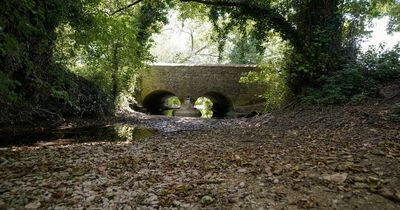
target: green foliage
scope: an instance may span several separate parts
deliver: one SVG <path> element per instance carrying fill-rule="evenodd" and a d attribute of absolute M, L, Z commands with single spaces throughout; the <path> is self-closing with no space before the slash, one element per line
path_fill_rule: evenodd
<path fill-rule="evenodd" d="M 68 24 L 60 25 L 57 30 L 58 39 L 56 44 L 55 53 L 57 61 L 69 66 L 76 73 L 92 81 L 100 87 L 106 92 L 109 98 L 115 101 L 116 106 L 122 108 L 127 108 L 129 102 L 136 103 L 132 96 L 135 95 L 138 71 L 144 68 L 144 62 L 152 60 L 149 50 L 151 41 L 150 37 L 152 33 L 156 33 L 166 21 L 166 12 L 169 8 L 171 1 L 145 1 L 133 7 L 127 9 L 115 14 L 113 12 L 129 4 L 129 1 L 111 1 L 101 0 L 100 3 L 93 8 L 97 12 L 93 16 L 92 26 L 83 31 L 76 31 Z"/>
<path fill-rule="evenodd" d="M 182 19 L 196 19 L 201 18 L 205 21 L 210 8 L 204 5 L 191 2 L 187 2 L 189 3 L 179 4 L 178 3 L 177 7 L 179 11 L 181 20 Z"/>
<path fill-rule="evenodd" d="M 384 46 L 380 46 L 377 48 L 371 48 L 366 52 L 360 56 L 360 61 L 359 59 L 360 64 L 363 68 L 364 72 L 366 75 L 379 83 L 384 83 L 393 81 L 400 80 L 400 44 L 398 44 L 388 51 Z"/>
<path fill-rule="evenodd" d="M 356 63 L 347 67 L 331 76 L 323 78 L 326 82 L 321 89 L 308 89 L 306 96 L 302 99 L 304 102 L 324 105 L 340 103 L 352 101 L 353 102 L 358 102 L 362 101 L 364 97 L 375 93 L 378 85 L 393 82 L 400 81 L 400 48 L 398 44 L 397 46 L 390 50 L 384 50 L 383 45 L 377 49 L 372 48 L 360 56 L 360 57 Z"/>
<path fill-rule="evenodd" d="M 209 17 L 217 34 L 215 39 L 219 46 L 220 56 L 230 32 L 238 31 L 245 32 L 236 38 L 234 50 L 230 57 L 232 62 L 250 62 L 244 55 L 255 48 L 258 53 L 262 55 L 264 43 L 268 38 L 268 32 L 273 31 L 277 33 L 292 46 L 292 53 L 287 53 L 287 60 L 291 60 L 285 66 L 288 76 L 288 84 L 293 91 L 298 93 L 308 87 L 315 88 L 321 88 L 327 81 L 321 78 L 342 70 L 355 59 L 358 52 L 358 43 L 362 37 L 369 33 L 365 30 L 367 24 L 371 19 L 395 10 L 393 5 L 397 5 L 399 1 L 389 0 L 375 0 L 371 1 L 363 0 L 359 1 L 351 0 L 316 0 L 300 1 L 296 0 L 258 1 L 207 1 L 202 3 L 210 5 Z M 251 28 L 250 32 L 241 28 Z"/>
<path fill-rule="evenodd" d="M 359 37 L 365 34 L 364 25 L 370 18 L 384 14 L 391 15 L 391 30 L 398 30 L 399 20 L 399 2 L 395 0 L 354 1 L 350 0 L 314 0 L 302 1 L 294 0 L 242 1 L 238 0 L 222 1 L 206 1 L 200 4 L 169 0 L 146 0 L 129 7 L 132 2 L 128 0 L 23 0 L 3 0 L 0 21 L 0 105 L 6 104 L 8 108 L 1 109 L 1 114 L 22 104 L 26 107 L 46 107 L 57 113 L 76 114 L 85 114 L 106 112 L 112 108 L 111 101 L 123 104 L 134 100 L 130 97 L 135 91 L 137 73 L 143 67 L 144 63 L 153 59 L 149 52 L 152 43 L 151 35 L 160 31 L 162 25 L 167 22 L 166 16 L 169 10 L 177 4 L 182 18 L 200 16 L 206 13 L 213 24 L 221 62 L 224 47 L 233 32 L 235 36 L 231 61 L 238 63 L 253 63 L 259 60 L 256 54 L 268 56 L 262 63 L 260 72 L 252 72 L 243 79 L 244 82 L 258 82 L 268 85 L 268 90 L 264 96 L 269 102 L 269 109 L 275 108 L 284 101 L 290 91 L 287 85 L 295 92 L 299 92 L 306 87 L 314 88 L 312 95 L 318 95 L 317 99 L 323 97 L 322 103 L 332 103 L 342 101 L 356 93 L 365 91 L 366 81 L 373 84 L 399 79 L 399 47 L 389 52 L 368 52 L 360 58 L 356 65 L 348 65 L 357 57 L 350 55 L 357 41 L 354 37 Z M 272 57 L 266 49 L 268 39 L 273 39 L 272 32 L 277 34 L 291 46 Z M 120 100 L 119 96 L 128 98 Z"/>
<path fill-rule="evenodd" d="M 287 61 L 285 58 L 286 53 L 290 52 L 290 48 L 287 44 L 278 38 L 276 37 L 270 41 L 270 48 L 266 50 L 269 52 L 269 56 L 267 57 L 259 63 L 259 71 L 254 71 L 250 72 L 239 80 L 243 83 L 255 83 L 262 84 L 266 86 L 266 91 L 262 96 L 266 101 L 266 110 L 269 111 L 277 109 L 281 107 L 287 100 L 291 96 L 291 92 L 289 87 L 287 83 L 288 77 L 285 67 L 287 65 Z"/>
<path fill-rule="evenodd" d="M 397 1 L 393 7 L 391 8 L 389 12 L 390 20 L 388 28 L 390 32 L 399 32 L 400 30 L 400 2 Z"/>
<path fill-rule="evenodd" d="M 174 96 L 173 97 L 169 97 L 165 102 L 164 106 L 170 108 L 177 108 L 181 106 L 181 103 L 178 97 Z"/>
<path fill-rule="evenodd" d="M 84 115 L 100 115 L 110 113 L 113 108 L 112 104 L 103 91 L 94 83 L 71 72 L 61 65 L 56 65 L 54 68 L 55 75 L 53 80 L 58 83 L 53 83 L 53 84 L 50 90 L 50 97 L 47 101 L 47 107 L 54 109 L 58 109 L 61 113 L 65 114 L 81 116 Z"/>
<path fill-rule="evenodd" d="M 355 67 L 350 67 L 335 73 L 336 74 L 326 79 L 326 84 L 320 89 L 308 89 L 307 97 L 306 95 L 302 100 L 308 103 L 325 104 L 332 104 L 344 102 L 348 101 L 350 97 L 362 91 L 362 87 L 361 84 L 367 79 L 363 76 L 361 71 Z"/>
<path fill-rule="evenodd" d="M 201 112 L 201 117 L 204 118 L 212 118 L 213 114 L 212 107 L 213 107 L 213 103 L 209 98 L 203 97 L 199 97 L 195 102 L 193 106 Z"/>
<path fill-rule="evenodd" d="M 2 68 L 0 73 L 2 98 L 0 102 L 2 107 L 0 121 L 16 121 L 9 113 L 25 113 L 24 116 L 17 117 L 21 120 L 37 117 L 47 118 L 50 114 L 54 116 L 60 116 L 54 113 L 72 114 L 82 112 L 94 114 L 109 110 L 110 106 L 103 106 L 102 109 L 79 111 L 83 107 L 79 98 L 85 93 L 89 104 L 94 102 L 88 99 L 102 95 L 96 90 L 90 93 L 84 89 L 95 89 L 90 83 L 70 74 L 64 67 L 54 64 L 53 50 L 56 39 L 56 27 L 67 22 L 73 30 L 83 30 L 91 25 L 91 15 L 85 6 L 95 4 L 98 0 L 88 0 L 82 1 L 78 0 L 20 1 L 11 1 L 7 0 L 2 2 L 2 13 L 0 13 L 0 60 Z"/>
<path fill-rule="evenodd" d="M 12 102 L 16 102 L 16 101 L 18 98 L 16 92 L 15 94 L 15 89 L 16 87 L 21 85 L 18 81 L 14 80 L 10 80 L 7 75 L 2 72 L 0 72 L 0 103 L 1 101 L 4 103 L 8 101 Z"/>
<path fill-rule="evenodd" d="M 255 64 L 259 62 L 264 54 L 264 50 L 265 50 L 263 46 L 261 46 L 262 49 L 258 49 L 258 45 L 260 48 L 260 44 L 257 39 L 253 36 L 250 36 L 246 28 L 242 28 L 239 32 L 235 37 L 233 41 L 234 46 L 232 50 L 229 55 L 229 59 L 230 63 L 241 64 Z"/>

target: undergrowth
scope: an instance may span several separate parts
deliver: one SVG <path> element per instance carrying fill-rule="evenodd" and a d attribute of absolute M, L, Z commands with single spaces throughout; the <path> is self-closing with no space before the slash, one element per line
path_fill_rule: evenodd
<path fill-rule="evenodd" d="M 67 116 L 97 116 L 110 113 L 113 108 L 113 104 L 107 95 L 103 92 L 93 83 L 71 72 L 64 67 L 55 65 L 51 69 L 53 70 L 47 76 L 46 80 L 37 78 L 37 81 L 41 83 L 41 87 L 36 87 L 31 96 L 19 90 L 20 83 L 7 77 L 4 73 L 0 73 L 0 87 L 1 91 L 0 104 L 0 124 L 31 123 L 38 123 L 37 120 L 48 121 L 57 121 L 62 119 Z"/>
<path fill-rule="evenodd" d="M 399 44 L 390 50 L 385 50 L 383 46 L 381 46 L 377 49 L 370 48 L 367 52 L 361 54 L 355 63 L 349 64 L 342 70 L 330 76 L 326 76 L 321 78 L 326 83 L 319 89 L 307 89 L 305 96 L 300 100 L 307 104 L 315 104 L 324 105 L 344 103 L 344 102 L 359 103 L 370 97 L 378 97 L 378 87 L 388 83 L 395 83 L 400 81 L 400 46 Z"/>

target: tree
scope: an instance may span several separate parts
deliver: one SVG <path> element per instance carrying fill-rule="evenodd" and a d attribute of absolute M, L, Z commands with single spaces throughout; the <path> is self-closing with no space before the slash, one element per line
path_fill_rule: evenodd
<path fill-rule="evenodd" d="M 395 0 L 376 0 L 370 1 L 364 0 L 360 1 L 346 0 L 273 0 L 260 1 L 252 0 L 246 1 L 234 0 L 180 0 L 184 2 L 198 3 L 210 7 L 209 15 L 219 33 L 219 44 L 223 45 L 228 31 L 243 26 L 248 19 L 254 21 L 254 26 L 250 35 L 260 42 L 255 45 L 262 51 L 262 44 L 268 37 L 268 33 L 271 29 L 276 32 L 293 47 L 293 51 L 287 60 L 291 62 L 286 64 L 289 75 L 288 83 L 295 92 L 299 92 L 305 87 L 321 87 L 324 83 L 324 76 L 329 76 L 342 69 L 355 58 L 357 37 L 365 35 L 365 22 L 383 13 L 384 9 L 391 5 L 398 4 Z"/>
<path fill-rule="evenodd" d="M 341 43 L 341 30 L 342 16 L 339 12 L 341 1 L 337 0 L 326 0 L 320 1 L 316 0 L 300 1 L 295 0 L 289 1 L 237 1 L 215 0 L 182 0 L 182 2 L 196 2 L 212 6 L 210 15 L 215 22 L 222 18 L 229 18 L 230 20 L 225 26 L 229 27 L 243 24 L 245 20 L 249 19 L 254 21 L 255 25 L 252 32 L 254 37 L 261 41 L 265 40 L 269 30 L 274 30 L 278 32 L 282 38 L 290 42 L 293 47 L 292 63 L 289 69 L 290 73 L 290 82 L 294 89 L 306 86 L 319 86 L 318 79 L 323 75 L 335 70 L 339 69 L 343 61 L 343 49 Z"/>
<path fill-rule="evenodd" d="M 101 0 L 96 6 L 91 9 L 95 11 L 93 26 L 82 31 L 72 31 L 68 25 L 62 25 L 58 33 L 59 37 L 58 60 L 63 62 L 78 73 L 92 79 L 109 92 L 115 101 L 119 94 L 125 91 L 130 91 L 135 84 L 135 79 L 140 69 L 143 69 L 144 62 L 152 59 L 149 53 L 149 49 L 151 45 L 149 41 L 150 37 L 153 33 L 158 32 L 162 24 L 166 22 L 166 12 L 169 5 L 168 1 L 164 2 L 158 1 L 138 1 L 128 4 L 129 1 L 117 1 Z"/>
<path fill-rule="evenodd" d="M 151 52 L 156 58 L 156 62 L 173 63 L 216 63 L 217 51 L 215 45 L 211 40 L 212 34 L 212 25 L 203 19 L 205 18 L 193 17 L 182 18 L 178 16 L 178 11 L 175 9 L 170 11 L 169 16 L 168 14 L 169 23 L 163 27 L 161 33 L 153 35 L 154 40 L 157 44 L 152 47 Z"/>
<path fill-rule="evenodd" d="M 68 98 L 68 94 L 63 89 L 64 84 L 61 80 L 64 74 L 62 66 L 59 66 L 54 63 L 53 50 L 56 39 L 56 27 L 63 23 L 69 23 L 72 28 L 79 30 L 90 24 L 91 14 L 85 7 L 96 3 L 98 0 L 87 0 L 83 1 L 73 0 L 69 1 L 65 0 L 33 1 L 18 1 L 6 0 L 2 2 L 2 11 L 0 15 L 0 56 L 2 80 L 0 83 L 6 82 L 8 88 L 2 91 L 16 95 L 21 99 L 20 102 L 29 101 L 33 103 L 42 103 L 50 98 L 63 100 Z M 1 99 L 0 102 L 8 101 Z"/>

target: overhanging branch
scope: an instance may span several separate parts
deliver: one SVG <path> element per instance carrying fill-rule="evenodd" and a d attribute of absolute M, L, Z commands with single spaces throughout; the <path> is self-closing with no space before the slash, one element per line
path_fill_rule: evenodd
<path fill-rule="evenodd" d="M 279 12 L 269 6 L 262 7 L 245 0 L 239 0 L 235 1 L 229 0 L 179 0 L 182 2 L 194 2 L 207 5 L 223 7 L 235 7 L 239 9 L 239 14 L 245 16 L 252 18 L 259 21 L 266 21 L 267 25 L 281 33 L 282 37 L 296 45 L 299 40 L 298 35 L 296 28 L 291 25 Z"/>
<path fill-rule="evenodd" d="M 242 3 L 244 2 L 242 1 L 239 2 L 235 1 L 223 1 L 225 0 L 220 1 L 204 0 L 179 0 L 182 2 L 195 2 L 208 5 L 220 6 L 233 7 L 245 6 L 249 4 Z"/>
<path fill-rule="evenodd" d="M 127 5 L 123 7 L 118 9 L 110 14 L 111 16 L 116 14 L 117 13 L 118 13 L 130 8 L 131 7 L 141 2 L 142 1 L 144 0 L 136 0 L 136 1 Z"/>

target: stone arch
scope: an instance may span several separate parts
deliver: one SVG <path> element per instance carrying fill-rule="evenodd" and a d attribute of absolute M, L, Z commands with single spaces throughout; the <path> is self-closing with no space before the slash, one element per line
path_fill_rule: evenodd
<path fill-rule="evenodd" d="M 228 112 L 229 113 L 233 113 L 234 111 L 234 107 L 232 102 L 228 97 L 223 94 L 216 92 L 208 92 L 200 96 L 210 99 L 212 101 L 213 105 L 212 109 L 213 113 L 213 118 L 222 118 L 227 117 Z"/>
<path fill-rule="evenodd" d="M 176 96 L 175 94 L 169 91 L 165 90 L 156 90 L 146 95 L 143 100 L 143 107 L 145 111 L 151 114 L 162 114 L 166 110 L 171 109 L 171 107 L 167 107 L 166 105 L 166 101 L 168 98 Z"/>

